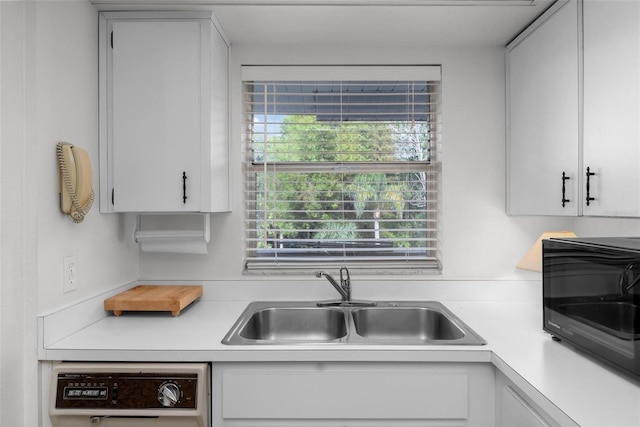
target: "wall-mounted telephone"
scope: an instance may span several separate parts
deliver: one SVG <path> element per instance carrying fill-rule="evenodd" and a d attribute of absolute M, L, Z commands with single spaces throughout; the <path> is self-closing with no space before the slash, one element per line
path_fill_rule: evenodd
<path fill-rule="evenodd" d="M 92 188 L 92 173 L 90 160 L 87 151 L 64 142 L 59 142 L 56 149 L 59 171 L 59 182 L 60 204 L 61 211 L 70 216 L 73 221 L 77 223 L 82 222 L 84 218 L 91 208 L 94 198 L 94 194 Z"/>

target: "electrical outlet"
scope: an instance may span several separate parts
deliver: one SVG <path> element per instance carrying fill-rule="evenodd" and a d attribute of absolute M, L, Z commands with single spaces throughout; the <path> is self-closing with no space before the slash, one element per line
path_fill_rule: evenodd
<path fill-rule="evenodd" d="M 63 258 L 63 292 L 66 293 L 77 289 L 77 261 L 75 256 L 69 256 Z"/>

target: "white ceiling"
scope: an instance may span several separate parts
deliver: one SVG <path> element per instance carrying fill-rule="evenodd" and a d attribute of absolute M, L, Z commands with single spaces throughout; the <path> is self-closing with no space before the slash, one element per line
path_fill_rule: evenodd
<path fill-rule="evenodd" d="M 91 0 L 99 10 L 168 10 L 212 10 L 232 44 L 306 45 L 311 44 L 343 45 L 348 44 L 411 44 L 437 46 L 504 46 L 531 22 L 552 4 L 553 0 L 304 0 Z"/>

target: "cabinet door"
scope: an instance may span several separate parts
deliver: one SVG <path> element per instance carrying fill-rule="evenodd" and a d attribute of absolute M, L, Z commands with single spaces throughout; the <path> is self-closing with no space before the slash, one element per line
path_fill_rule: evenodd
<path fill-rule="evenodd" d="M 113 23 L 112 74 L 111 151 L 113 182 L 113 203 L 115 212 L 199 211 L 200 179 L 200 96 L 201 67 L 200 62 L 200 23 L 196 21 L 156 21 L 117 21 Z"/>
<path fill-rule="evenodd" d="M 515 381 L 510 380 L 502 371 L 497 371 L 495 384 L 496 398 L 496 427 L 565 427 L 574 426 L 578 425 L 538 391 L 525 381 L 516 373 L 511 370 L 510 374 Z M 514 381 L 518 382 L 523 388 L 516 385 Z"/>
<path fill-rule="evenodd" d="M 518 427 L 550 427 L 550 425 L 530 406 L 522 399 L 514 389 L 509 386 L 502 387 L 502 409 L 499 415 L 499 421 L 501 426 Z"/>
<path fill-rule="evenodd" d="M 578 211 L 579 121 L 579 66 L 578 17 L 577 2 L 571 1 L 542 17 L 533 30 L 507 47 L 508 84 L 507 163 L 507 210 L 510 215 L 577 215 Z M 565 200 L 563 204 L 563 182 Z M 567 179 L 563 181 L 563 171 Z"/>
<path fill-rule="evenodd" d="M 370 363 L 338 362 L 316 363 L 308 362 L 290 363 L 218 363 L 214 365 L 213 382 L 214 405 L 213 410 L 213 426 L 275 425 L 280 426 L 322 425 L 341 426 L 440 426 L 444 424 L 460 426 L 494 425 L 494 385 L 495 371 L 491 365 L 483 363 Z"/>
<path fill-rule="evenodd" d="M 589 196 L 594 198 L 587 207 L 585 199 L 584 215 L 640 217 L 640 61 L 640 2 L 633 0 L 605 1 L 592 0 L 583 2 L 584 23 L 584 170 L 580 173 L 585 174 L 587 166 L 595 174 L 589 178 Z M 583 196 L 586 200 L 586 182 Z"/>

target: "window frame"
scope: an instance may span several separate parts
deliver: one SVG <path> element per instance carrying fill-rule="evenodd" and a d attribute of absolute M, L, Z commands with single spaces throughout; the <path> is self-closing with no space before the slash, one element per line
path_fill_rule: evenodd
<path fill-rule="evenodd" d="M 441 142 L 442 111 L 441 66 L 405 66 L 401 65 L 391 66 L 260 66 L 242 65 L 241 82 L 244 94 L 245 82 L 260 81 L 349 81 L 385 80 L 402 81 L 427 81 L 438 86 L 436 119 L 430 122 L 430 132 L 434 133 L 429 162 L 423 162 L 417 169 L 418 162 L 398 161 L 395 165 L 385 164 L 382 168 L 369 162 L 327 165 L 322 166 L 278 163 L 290 170 L 302 169 L 345 168 L 356 166 L 361 170 L 401 172 L 406 169 L 414 172 L 418 169 L 433 176 L 433 180 L 428 181 L 428 191 L 435 195 L 431 200 L 435 205 L 435 212 L 430 217 L 435 224 L 434 230 L 427 231 L 432 244 L 425 250 L 427 254 L 431 251 L 434 255 L 423 259 L 366 260 L 362 261 L 346 260 L 338 261 L 325 261 L 318 259 L 281 263 L 267 257 L 262 260 L 257 260 L 248 256 L 249 250 L 257 251 L 257 243 L 251 249 L 252 239 L 257 239 L 257 234 L 249 236 L 249 223 L 257 221 L 256 217 L 248 214 L 255 200 L 249 200 L 248 194 L 256 189 L 250 187 L 252 181 L 248 179 L 249 174 L 256 173 L 266 168 L 265 163 L 255 164 L 250 159 L 250 131 L 247 127 L 242 133 L 244 193 L 243 197 L 244 215 L 244 273 L 257 273 L 261 274 L 306 272 L 320 268 L 335 268 L 344 265 L 354 269 L 365 269 L 370 272 L 396 274 L 406 274 L 441 273 L 440 239 L 441 217 L 440 210 L 441 188 Z M 243 111 L 243 117 L 253 112 Z"/>

